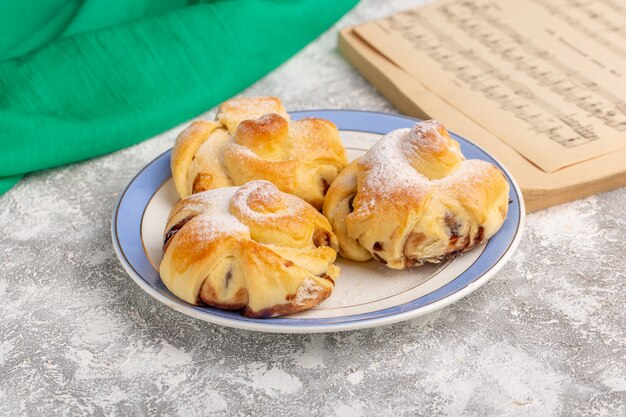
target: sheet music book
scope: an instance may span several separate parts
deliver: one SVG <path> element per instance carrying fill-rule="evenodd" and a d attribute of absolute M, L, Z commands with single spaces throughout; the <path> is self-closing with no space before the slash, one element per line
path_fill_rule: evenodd
<path fill-rule="evenodd" d="M 592 2 L 577 0 L 532 0 L 521 2 L 513 0 L 441 0 L 434 3 L 344 30 L 340 34 L 340 48 L 349 60 L 402 111 L 413 116 L 437 118 L 452 130 L 476 142 L 491 152 L 510 169 L 522 187 L 529 210 L 534 210 L 626 184 L 626 5 L 618 0 L 600 0 Z"/>

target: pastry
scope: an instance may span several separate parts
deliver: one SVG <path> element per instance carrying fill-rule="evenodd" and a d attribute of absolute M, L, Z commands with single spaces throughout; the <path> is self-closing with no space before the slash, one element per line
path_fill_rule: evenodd
<path fill-rule="evenodd" d="M 480 160 L 465 160 L 458 143 L 452 139 L 441 123 L 432 120 L 418 123 L 412 128 L 395 130 L 385 136 L 360 159 L 353 162 L 340 173 L 328 191 L 323 210 L 339 240 L 340 255 L 351 260 L 364 261 L 372 257 L 394 269 L 402 269 L 428 262 L 437 263 L 486 241 L 498 231 L 506 218 L 508 207 L 509 185 L 501 171 L 490 163 Z"/>
<path fill-rule="evenodd" d="M 317 305 L 330 295 L 334 287 L 334 280 L 339 274 L 339 268 L 333 264 L 337 255 L 338 242 L 326 218 L 309 204 L 294 196 L 279 191 L 275 185 L 266 181 L 253 181 L 239 187 L 227 187 L 195 194 L 178 202 L 171 211 L 164 235 L 164 256 L 160 266 L 161 279 L 171 292 L 188 303 L 199 305 L 204 304 L 230 310 L 240 310 L 244 316 L 262 318 L 289 314 L 309 309 Z"/>
<path fill-rule="evenodd" d="M 292 121 L 279 100 L 273 97 L 257 97 L 233 99 L 221 104 L 216 121 L 195 121 L 178 136 L 172 154 L 171 167 L 177 192 L 182 199 L 194 193 L 223 187 L 244 184 L 249 181 L 262 179 L 272 182 L 282 191 L 298 196 L 320 210 L 328 188 L 337 175 L 348 163 L 336 125 L 327 120 L 312 118 Z"/>

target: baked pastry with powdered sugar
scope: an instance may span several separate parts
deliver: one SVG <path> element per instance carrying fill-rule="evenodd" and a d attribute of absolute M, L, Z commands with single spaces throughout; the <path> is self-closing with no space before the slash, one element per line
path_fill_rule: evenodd
<path fill-rule="evenodd" d="M 436 263 L 470 249 L 492 237 L 502 226 L 508 212 L 509 184 L 500 170 L 486 161 L 465 159 L 458 144 L 440 122 L 430 120 L 418 123 L 413 128 L 396 130 L 386 135 L 361 158 L 355 161 L 342 171 L 328 190 L 323 210 L 339 240 L 340 255 L 352 260 L 363 261 L 374 258 L 394 269 L 402 269 L 428 262 Z"/>
<path fill-rule="evenodd" d="M 266 181 L 252 181 L 240 187 L 227 187 L 195 194 L 180 201 L 172 209 L 164 234 L 164 255 L 160 267 L 161 279 L 171 292 L 188 303 L 199 305 L 204 304 L 228 310 L 240 310 L 244 316 L 263 318 L 291 314 L 315 307 L 330 295 L 334 287 L 334 280 L 339 274 L 339 268 L 333 264 L 337 257 L 338 242 L 327 219 L 309 204 L 296 197 L 279 191 L 275 185 Z"/>
<path fill-rule="evenodd" d="M 244 184 L 249 181 L 262 179 L 272 182 L 282 191 L 298 196 L 320 210 L 328 188 L 338 174 L 347 164 L 346 154 L 337 128 L 332 122 L 317 118 L 307 118 L 293 122 L 278 98 L 272 97 L 232 98 L 221 105 L 215 121 L 195 121 L 178 135 L 172 154 L 171 167 L 176 189 L 180 197 L 184 198 L 194 193 L 224 187 Z"/>

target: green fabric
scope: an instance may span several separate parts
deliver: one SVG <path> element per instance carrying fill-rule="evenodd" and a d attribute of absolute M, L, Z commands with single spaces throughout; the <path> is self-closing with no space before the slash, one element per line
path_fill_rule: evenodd
<path fill-rule="evenodd" d="M 0 1 L 0 25 L 2 32 L 0 39 L 0 193 L 5 192 L 26 173 L 104 154 L 136 143 L 189 119 L 237 93 L 271 70 L 311 41 L 354 5 L 357 0 L 217 0 L 206 2 L 171 0 L 88 0 L 82 1 L 42 0 Z"/>

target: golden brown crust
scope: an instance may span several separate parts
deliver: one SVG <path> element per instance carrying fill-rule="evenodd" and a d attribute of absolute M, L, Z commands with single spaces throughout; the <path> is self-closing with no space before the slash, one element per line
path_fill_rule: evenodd
<path fill-rule="evenodd" d="M 178 136 L 172 151 L 171 164 L 171 168 L 175 186 L 179 195 L 183 198 L 191 194 L 191 186 L 188 179 L 190 166 L 198 150 L 211 136 L 217 130 L 223 129 L 219 123 L 207 121 L 194 121 L 191 125 L 182 131 Z"/>
<path fill-rule="evenodd" d="M 332 287 L 322 287 L 318 290 L 312 292 L 310 298 L 304 299 L 298 304 L 293 304 L 294 296 L 288 297 L 288 302 L 270 307 L 261 310 L 255 311 L 247 307 L 243 309 L 242 314 L 245 316 L 253 318 L 268 318 L 292 314 L 299 312 L 308 310 L 316 306 L 330 296 L 332 291 Z M 334 281 L 329 279 L 332 283 L 334 287 Z"/>
<path fill-rule="evenodd" d="M 231 99 L 221 104 L 216 118 L 218 122 L 225 126 L 230 132 L 234 132 L 242 121 L 257 119 L 268 114 L 276 114 L 282 116 L 284 119 L 289 120 L 289 116 L 279 99 L 275 97 L 246 97 Z"/>
<path fill-rule="evenodd" d="M 329 189 L 324 206 L 324 213 L 331 223 L 340 243 L 340 254 L 349 259 L 363 261 L 373 257 L 394 269 L 402 269 L 427 262 L 439 262 L 446 257 L 467 250 L 488 239 L 498 231 L 505 219 L 508 208 L 509 185 L 502 173 L 494 165 L 478 160 L 465 160 L 458 145 L 439 122 L 432 121 L 417 123 L 412 129 L 400 129 L 385 136 L 361 159 L 354 162 L 341 172 Z"/>
<path fill-rule="evenodd" d="M 326 218 L 307 203 L 294 196 L 280 192 L 271 182 L 255 181 L 240 187 L 228 187 L 193 195 L 181 201 L 173 208 L 164 232 L 164 255 L 160 268 L 161 278 L 170 291 L 187 302 L 194 304 L 205 304 L 225 309 L 243 309 L 243 314 L 253 317 L 267 317 L 301 311 L 314 307 L 330 295 L 339 272 L 334 264 L 338 242 Z"/>
<path fill-rule="evenodd" d="M 372 255 L 355 240 L 349 236 L 346 220 L 347 216 L 353 212 L 354 208 L 354 202 L 357 192 L 357 175 L 359 158 L 344 169 L 331 185 L 325 199 L 323 207 L 323 213 L 330 221 L 332 229 L 337 236 L 340 243 L 339 248 L 339 254 L 346 258 L 358 261 L 365 261 L 371 259 Z"/>
<path fill-rule="evenodd" d="M 276 97 L 233 98 L 221 105 L 216 122 L 196 122 L 178 136 L 172 157 L 172 171 L 178 193 L 183 198 L 193 193 L 233 185 L 240 185 L 253 180 L 264 179 L 277 185 L 280 190 L 298 196 L 320 210 L 329 186 L 348 162 L 337 127 L 331 122 L 314 118 L 292 121 Z"/>

